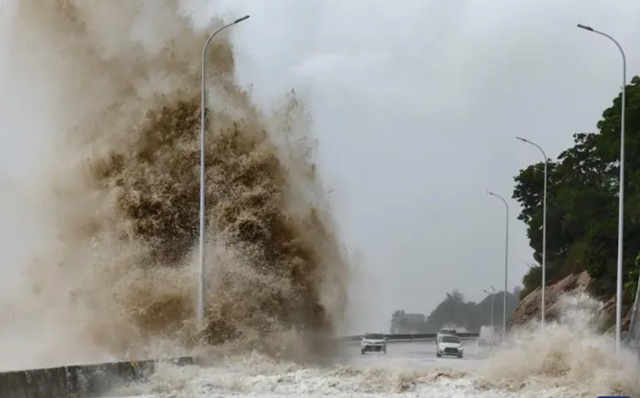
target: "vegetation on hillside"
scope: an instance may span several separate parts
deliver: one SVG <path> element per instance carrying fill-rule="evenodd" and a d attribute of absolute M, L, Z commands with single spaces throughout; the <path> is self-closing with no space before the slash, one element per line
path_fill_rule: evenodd
<path fill-rule="evenodd" d="M 478 303 L 466 301 L 464 295 L 455 289 L 454 291 L 446 295 L 445 299 L 426 318 L 426 322 L 416 323 L 410 323 L 404 311 L 398 310 L 393 313 L 391 323 L 391 329 L 403 333 L 434 333 L 443 327 L 450 327 L 463 328 L 469 332 L 478 332 L 481 326 L 491 324 L 491 308 L 493 299 L 493 316 L 494 324 L 500 327 L 502 325 L 504 296 L 503 292 L 498 292 L 488 296 Z M 512 293 L 507 292 L 507 324 L 510 320 L 519 302 L 518 296 L 518 289 Z"/>
<path fill-rule="evenodd" d="M 549 160 L 548 167 L 547 213 L 547 284 L 552 283 L 569 274 L 586 270 L 594 281 L 591 285 L 592 293 L 600 297 L 610 297 L 615 291 L 616 276 L 619 174 L 621 95 L 618 95 L 597 124 L 597 132 L 585 132 L 574 134 L 574 145 L 560 154 L 556 160 Z M 624 253 L 625 301 L 630 302 L 634 299 L 640 267 L 636 259 L 640 250 L 640 78 L 636 76 L 626 88 L 625 169 Z M 512 197 L 523 207 L 518 219 L 527 224 L 530 245 L 535 251 L 534 257 L 540 264 L 542 255 L 542 208 L 544 173 L 544 163 L 540 162 L 523 169 L 515 178 L 516 185 Z M 541 270 L 539 266 L 533 266 L 523 279 L 524 287 L 521 298 L 541 285 Z"/>

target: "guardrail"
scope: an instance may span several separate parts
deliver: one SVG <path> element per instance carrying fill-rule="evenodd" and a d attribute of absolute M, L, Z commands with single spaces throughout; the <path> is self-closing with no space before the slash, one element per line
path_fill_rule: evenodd
<path fill-rule="evenodd" d="M 435 339 L 438 333 L 424 333 L 422 334 L 384 334 L 388 341 L 400 340 L 407 341 L 416 340 Z M 350 336 L 344 336 L 337 339 L 340 342 L 350 342 L 359 341 L 363 335 L 352 335 Z M 456 333 L 461 339 L 470 338 L 477 338 L 479 335 L 479 333 Z"/>

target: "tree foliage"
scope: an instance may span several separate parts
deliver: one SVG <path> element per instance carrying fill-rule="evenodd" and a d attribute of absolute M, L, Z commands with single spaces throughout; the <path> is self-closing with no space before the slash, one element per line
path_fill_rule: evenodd
<path fill-rule="evenodd" d="M 452 327 L 463 328 L 470 332 L 478 332 L 481 325 L 488 325 L 492 322 L 491 312 L 493 299 L 493 319 L 496 325 L 502 325 L 503 314 L 504 292 L 497 292 L 487 297 L 479 303 L 466 301 L 464 296 L 457 289 L 446 295 L 443 301 L 435 308 L 422 325 L 408 325 L 405 311 L 399 310 L 394 312 L 392 316 L 391 329 L 400 333 L 434 333 L 443 327 Z M 510 320 L 519 302 L 518 291 L 507 292 L 507 322 Z"/>
<path fill-rule="evenodd" d="M 560 154 L 557 159 L 548 161 L 547 218 L 547 283 L 552 282 L 571 273 L 586 270 L 596 282 L 593 286 L 596 294 L 609 295 L 614 292 L 616 277 L 620 135 L 621 95 L 617 96 L 597 124 L 598 132 L 586 132 L 574 134 L 574 145 Z M 640 251 L 640 79 L 636 75 L 626 89 L 625 168 L 624 257 L 623 262 L 627 286 L 637 286 L 631 279 L 637 278 L 638 272 L 635 259 Z M 544 170 L 544 163 L 540 162 L 523 169 L 516 177 L 513 198 L 519 202 L 523 209 L 517 218 L 527 224 L 527 233 L 536 261 L 541 262 L 542 252 L 542 221 Z M 523 280 L 524 292 L 529 292 L 541 285 L 540 267 L 532 267 Z M 628 299 L 636 293 L 626 289 Z"/>

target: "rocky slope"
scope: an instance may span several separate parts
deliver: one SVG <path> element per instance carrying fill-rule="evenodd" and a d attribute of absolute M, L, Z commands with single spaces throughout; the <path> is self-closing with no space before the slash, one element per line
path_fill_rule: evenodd
<path fill-rule="evenodd" d="M 579 291 L 585 291 L 588 289 L 591 279 L 586 271 L 585 272 L 570 275 L 555 283 L 547 285 L 545 297 L 546 305 L 546 321 L 552 321 L 558 317 L 558 309 L 556 304 L 560 296 L 564 293 Z M 523 298 L 516 310 L 509 327 L 523 325 L 533 320 L 539 320 L 541 311 L 541 289 L 538 288 Z M 614 331 L 615 319 L 615 295 L 603 303 L 600 311 L 599 326 L 602 331 L 608 333 Z M 622 308 L 625 315 L 623 319 L 622 328 L 623 333 L 625 333 L 630 322 L 631 311 L 630 308 Z"/>

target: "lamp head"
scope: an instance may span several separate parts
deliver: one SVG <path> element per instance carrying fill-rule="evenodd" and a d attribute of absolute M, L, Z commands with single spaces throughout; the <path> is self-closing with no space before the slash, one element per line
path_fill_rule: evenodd
<path fill-rule="evenodd" d="M 236 24 L 248 19 L 249 19 L 249 17 L 251 16 L 247 15 L 234 21 L 233 23 Z"/>
<path fill-rule="evenodd" d="M 581 24 L 577 24 L 577 27 L 588 31 L 594 31 L 594 29 L 589 26 L 588 26 Z"/>

